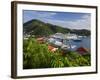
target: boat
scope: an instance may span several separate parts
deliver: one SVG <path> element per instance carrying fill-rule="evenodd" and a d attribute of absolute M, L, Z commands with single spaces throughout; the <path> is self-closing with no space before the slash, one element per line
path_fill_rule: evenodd
<path fill-rule="evenodd" d="M 68 33 L 67 35 L 66 35 L 68 40 L 72 40 L 76 42 L 79 42 L 83 40 L 81 38 L 84 36 L 79 36 L 75 34 Z"/>
<path fill-rule="evenodd" d="M 81 42 L 83 40 L 79 39 L 73 39 L 74 42 Z"/>
<path fill-rule="evenodd" d="M 66 50 L 72 50 L 72 51 L 76 49 L 77 46 L 75 45 L 64 45 L 64 43 L 61 47 L 61 49 Z"/>
<path fill-rule="evenodd" d="M 63 43 L 59 41 L 55 41 L 54 45 L 61 47 Z"/>
<path fill-rule="evenodd" d="M 75 34 L 68 33 L 67 35 L 66 35 L 68 40 L 78 39 L 76 38 L 79 37 Z"/>

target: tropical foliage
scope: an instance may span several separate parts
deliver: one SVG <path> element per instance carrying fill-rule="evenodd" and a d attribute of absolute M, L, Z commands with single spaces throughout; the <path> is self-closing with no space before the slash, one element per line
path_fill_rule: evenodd
<path fill-rule="evenodd" d="M 90 58 L 90 54 L 80 55 L 79 53 L 70 51 L 68 53 L 67 51 L 65 55 L 64 56 L 61 50 L 59 49 L 55 52 L 53 52 L 49 51 L 47 45 L 48 47 L 48 43 L 40 44 L 39 44 L 35 38 L 31 38 L 31 36 L 29 39 L 25 40 L 23 40 L 23 53 L 24 51 L 23 58 L 23 68 L 26 69 L 41 68 L 50 68 L 65 67 L 70 67 L 85 66 L 89 66 L 91 65 Z"/>

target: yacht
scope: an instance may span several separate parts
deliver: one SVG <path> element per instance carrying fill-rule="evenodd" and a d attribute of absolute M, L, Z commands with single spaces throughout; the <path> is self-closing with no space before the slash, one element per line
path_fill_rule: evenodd
<path fill-rule="evenodd" d="M 72 40 L 76 42 L 82 41 L 81 40 L 81 39 L 78 35 L 69 33 L 65 36 L 67 36 L 67 39 Z"/>

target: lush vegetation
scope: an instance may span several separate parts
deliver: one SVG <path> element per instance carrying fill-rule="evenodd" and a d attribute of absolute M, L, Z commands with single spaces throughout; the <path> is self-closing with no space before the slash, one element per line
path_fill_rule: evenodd
<path fill-rule="evenodd" d="M 78 35 L 85 36 L 89 36 L 90 35 L 90 31 L 85 29 L 78 30 L 74 29 L 64 28 L 60 26 L 51 24 L 50 23 L 46 23 L 39 20 L 33 19 L 35 20 L 31 20 L 23 24 L 24 28 L 24 33 L 26 34 L 30 34 L 43 36 L 47 36 L 58 32 L 63 33 L 70 33 L 68 32 L 73 33 L 74 33 Z M 67 28 L 67 25 L 66 26 Z"/>
<path fill-rule="evenodd" d="M 61 50 L 59 49 L 55 52 L 53 52 L 49 51 L 47 45 L 48 47 L 48 43 L 43 44 L 39 44 L 36 40 L 35 38 L 29 38 L 28 40 L 24 40 L 23 45 L 23 53 L 24 51 L 23 58 L 23 68 L 26 69 L 41 68 L 50 68 L 65 67 L 70 67 L 85 66 L 89 66 L 91 65 L 90 60 L 90 54 L 82 55 L 81 55 L 76 52 L 72 52 L 70 51 L 65 53 L 67 54 L 63 54 Z"/>

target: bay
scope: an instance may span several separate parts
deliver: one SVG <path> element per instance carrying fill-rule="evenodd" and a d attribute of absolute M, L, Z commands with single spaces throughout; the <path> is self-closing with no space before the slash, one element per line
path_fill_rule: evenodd
<path fill-rule="evenodd" d="M 76 46 L 76 47 L 72 49 L 71 47 L 71 50 L 75 50 L 80 47 L 81 47 L 85 48 L 89 50 L 91 49 L 91 38 L 89 37 L 83 37 L 82 36 L 81 41 L 73 41 L 75 40 L 66 41 L 66 44 L 73 45 L 71 46 Z"/>

